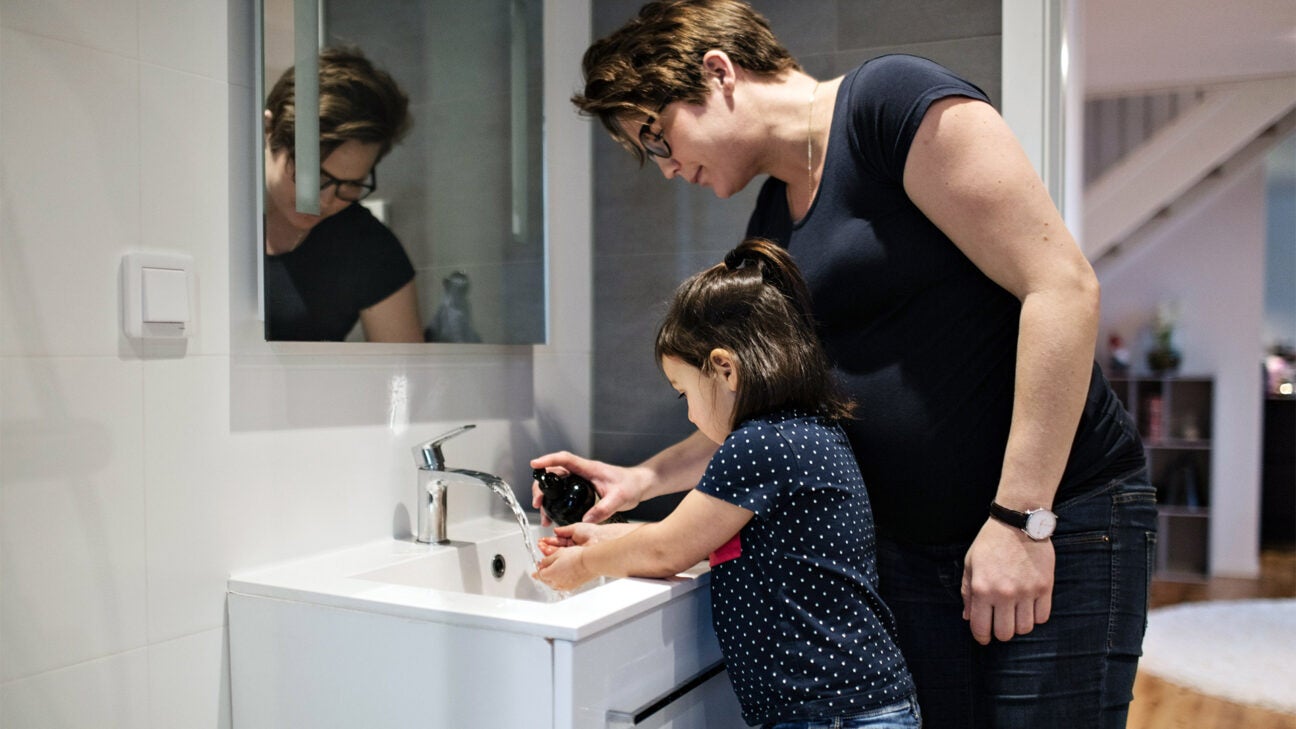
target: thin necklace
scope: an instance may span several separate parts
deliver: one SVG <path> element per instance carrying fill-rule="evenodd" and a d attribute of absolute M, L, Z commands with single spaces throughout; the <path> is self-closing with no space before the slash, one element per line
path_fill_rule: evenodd
<path fill-rule="evenodd" d="M 808 193 L 806 210 L 802 217 L 809 212 L 815 193 L 815 185 L 813 171 L 813 113 L 815 98 L 820 82 L 816 81 L 809 100 L 809 109 L 807 119 L 807 169 Z"/>

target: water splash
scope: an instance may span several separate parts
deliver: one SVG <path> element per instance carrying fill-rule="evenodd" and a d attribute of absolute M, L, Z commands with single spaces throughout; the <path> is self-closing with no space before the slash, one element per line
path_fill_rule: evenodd
<path fill-rule="evenodd" d="M 531 560 L 532 568 L 526 573 L 532 582 L 542 589 L 550 602 L 555 602 L 570 596 L 571 592 L 555 590 L 532 576 L 538 569 L 542 558 L 532 537 L 532 532 L 527 515 L 520 505 L 511 489 L 502 482 L 491 482 L 487 484 L 490 490 L 502 499 L 510 508 L 519 527 L 527 553 Z"/>
<path fill-rule="evenodd" d="M 531 531 L 528 517 L 521 507 L 511 489 L 502 483 L 487 483 L 490 490 L 502 499 L 510 508 L 520 529 L 528 554 L 531 559 L 533 568 L 538 568 L 539 553 L 531 536 Z"/>

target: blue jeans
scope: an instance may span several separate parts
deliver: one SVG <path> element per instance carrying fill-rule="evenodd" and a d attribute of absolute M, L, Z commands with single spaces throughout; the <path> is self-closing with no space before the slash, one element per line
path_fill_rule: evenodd
<path fill-rule="evenodd" d="M 763 729 L 921 729 L 922 723 L 917 702 L 913 697 L 899 702 L 864 713 L 810 720 L 800 720 L 768 724 Z"/>
<path fill-rule="evenodd" d="M 899 645 L 915 681 L 925 723 L 930 729 L 1067 727 L 1081 729 L 1123 729 L 1147 619 L 1148 595 L 1156 542 L 1155 492 L 1144 468 L 1055 505 L 1059 523 L 1053 541 L 1056 558 L 1051 617 L 1028 634 L 982 646 L 973 640 L 968 623 L 962 619 L 961 585 L 963 560 L 969 544 L 926 546 L 880 540 L 878 556 L 881 595 L 896 615 Z"/>

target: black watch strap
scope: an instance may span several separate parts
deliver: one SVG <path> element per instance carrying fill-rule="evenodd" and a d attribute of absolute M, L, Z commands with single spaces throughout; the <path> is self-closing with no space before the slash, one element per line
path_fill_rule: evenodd
<path fill-rule="evenodd" d="M 1027 526 L 1028 514 L 1007 508 L 992 501 L 989 508 L 989 512 L 992 517 L 1002 522 L 1018 529 L 1025 530 Z"/>

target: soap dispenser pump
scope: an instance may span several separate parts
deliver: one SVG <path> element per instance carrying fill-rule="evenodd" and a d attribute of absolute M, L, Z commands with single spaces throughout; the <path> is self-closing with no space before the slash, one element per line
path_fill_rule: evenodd
<path fill-rule="evenodd" d="M 598 500 L 597 490 L 591 482 L 575 474 L 561 475 L 542 469 L 533 469 L 533 477 L 537 482 L 542 493 L 542 510 L 554 524 L 561 526 L 579 522 L 585 514 Z M 625 521 L 620 515 L 613 515 L 607 522 L 620 523 Z"/>

